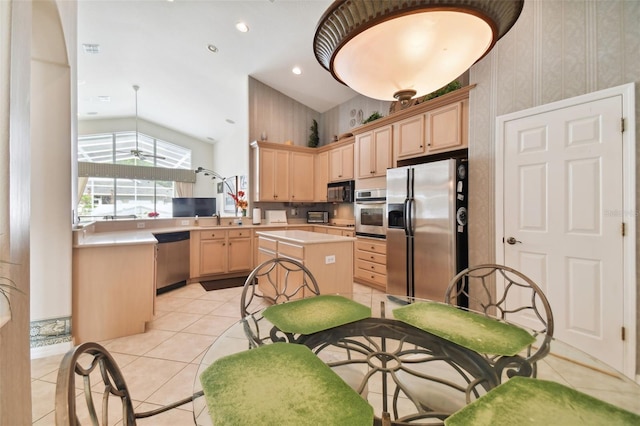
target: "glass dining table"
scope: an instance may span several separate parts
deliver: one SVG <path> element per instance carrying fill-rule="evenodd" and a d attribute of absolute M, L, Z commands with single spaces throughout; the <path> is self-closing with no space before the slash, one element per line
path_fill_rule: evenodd
<path fill-rule="evenodd" d="M 504 383 L 509 382 L 511 376 L 535 376 L 537 383 L 553 382 L 640 416 L 640 385 L 594 358 L 560 341 L 528 334 L 521 342 L 522 328 L 500 323 L 500 332 L 506 345 L 497 350 L 505 362 L 489 362 L 482 345 L 491 339 L 466 332 L 468 318 L 456 318 L 461 310 L 437 303 L 384 294 L 355 294 L 335 296 L 320 296 L 265 308 L 237 322 L 216 339 L 202 358 L 194 384 L 195 393 L 203 390 L 200 378 L 218 360 L 244 353 L 250 349 L 281 342 L 303 344 L 373 407 L 374 424 L 443 424 L 447 418 L 481 398 Z M 206 398 L 194 399 L 194 421 L 201 426 L 216 424 Z M 548 345 L 548 353 L 533 366 L 525 363 L 527 351 L 541 345 Z M 288 376 L 285 371 L 277 380 L 286 382 Z M 257 401 L 246 400 L 248 411 Z M 274 397 L 268 391 L 263 398 Z M 494 324 L 481 324 L 482 329 Z"/>

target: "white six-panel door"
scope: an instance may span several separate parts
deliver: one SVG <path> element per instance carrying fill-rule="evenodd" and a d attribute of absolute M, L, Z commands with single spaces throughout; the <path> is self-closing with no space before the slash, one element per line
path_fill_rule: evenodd
<path fill-rule="evenodd" d="M 635 349 L 635 324 L 629 311 L 633 305 L 624 301 L 629 292 L 635 294 L 635 277 L 629 277 L 629 262 L 635 263 L 635 245 L 626 243 L 635 237 L 635 197 L 625 190 L 631 184 L 635 189 L 635 170 L 628 170 L 629 143 L 625 144 L 622 122 L 626 101 L 622 93 L 605 91 L 497 118 L 498 143 L 496 163 L 497 201 L 496 215 L 497 261 L 520 270 L 539 284 L 549 299 L 554 314 L 555 326 L 554 336 L 587 352 L 629 375 L 633 375 L 635 363 L 629 358 Z M 634 335 L 623 340 L 624 327 Z M 529 318 L 512 318 L 526 325 Z M 631 340 L 634 348 L 628 347 Z"/>

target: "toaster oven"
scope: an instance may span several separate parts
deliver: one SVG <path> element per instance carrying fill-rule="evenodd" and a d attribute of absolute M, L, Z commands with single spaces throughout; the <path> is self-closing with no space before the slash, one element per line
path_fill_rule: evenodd
<path fill-rule="evenodd" d="M 328 212 L 326 211 L 311 211 L 307 212 L 307 223 L 316 223 L 325 224 L 329 222 Z"/>

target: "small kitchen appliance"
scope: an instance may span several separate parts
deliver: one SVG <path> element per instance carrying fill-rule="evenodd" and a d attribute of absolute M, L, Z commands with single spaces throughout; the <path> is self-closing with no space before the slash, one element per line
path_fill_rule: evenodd
<path fill-rule="evenodd" d="M 352 203 L 354 194 L 355 181 L 351 180 L 350 181 L 336 182 L 332 182 L 328 184 L 327 193 L 327 201 L 334 203 Z"/>
<path fill-rule="evenodd" d="M 329 222 L 329 216 L 327 211 L 308 211 L 307 214 L 307 223 L 314 223 L 325 224 Z"/>
<path fill-rule="evenodd" d="M 287 224 L 286 210 L 265 210 L 265 220 L 266 224 Z"/>

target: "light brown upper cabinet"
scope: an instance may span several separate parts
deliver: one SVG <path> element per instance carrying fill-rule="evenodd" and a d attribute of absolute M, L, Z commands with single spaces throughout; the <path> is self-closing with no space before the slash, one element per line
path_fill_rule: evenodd
<path fill-rule="evenodd" d="M 318 202 L 327 202 L 327 186 L 329 179 L 329 151 L 318 152 L 315 157 L 314 180 L 314 199 Z"/>
<path fill-rule="evenodd" d="M 253 182 L 253 201 L 290 202 L 314 202 L 314 174 L 316 153 L 314 149 L 266 142 L 254 142 L 251 145 L 252 151 L 253 176 L 257 177 Z"/>
<path fill-rule="evenodd" d="M 432 153 L 466 148 L 468 144 L 468 100 L 453 103 L 434 110 L 426 114 L 426 137 L 428 153 Z"/>
<path fill-rule="evenodd" d="M 313 153 L 301 152 L 290 152 L 290 185 L 291 189 L 290 200 L 293 202 L 310 202 L 314 201 L 314 183 L 313 185 L 315 162 Z"/>
<path fill-rule="evenodd" d="M 404 158 L 424 155 L 426 151 L 425 134 L 424 129 L 425 117 L 424 113 L 419 115 L 407 118 L 394 124 L 395 135 L 397 154 L 399 158 Z"/>
<path fill-rule="evenodd" d="M 288 151 L 261 147 L 254 150 L 254 164 L 257 173 L 253 175 L 258 177 L 254 182 L 255 196 L 254 201 L 281 201 L 285 202 L 289 200 L 289 165 L 290 157 Z"/>
<path fill-rule="evenodd" d="M 354 179 L 354 146 L 353 142 L 354 138 L 351 138 L 351 143 L 337 147 L 329 151 L 329 182 L 336 182 Z"/>
<path fill-rule="evenodd" d="M 386 176 L 386 170 L 392 167 L 392 126 L 388 125 L 357 135 L 355 144 L 356 148 L 356 156 L 357 178 L 362 179 L 382 176 Z"/>
<path fill-rule="evenodd" d="M 415 116 L 409 117 L 394 124 L 395 139 L 398 159 L 403 159 L 465 148 L 468 146 L 468 100 L 454 102 Z"/>

